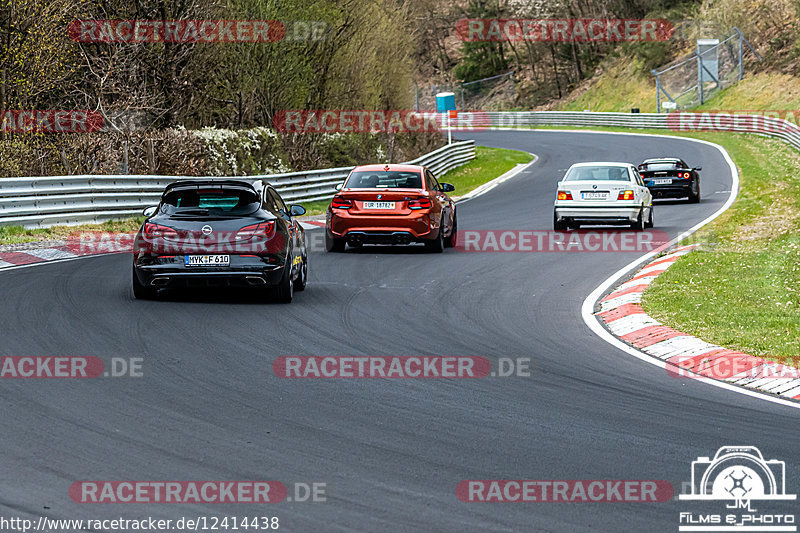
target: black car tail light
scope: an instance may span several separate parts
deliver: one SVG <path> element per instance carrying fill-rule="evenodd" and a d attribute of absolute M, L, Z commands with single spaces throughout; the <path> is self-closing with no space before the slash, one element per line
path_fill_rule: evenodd
<path fill-rule="evenodd" d="M 255 238 L 269 239 L 275 234 L 275 222 L 273 221 L 262 222 L 262 223 L 245 226 L 238 231 L 235 237 L 237 241 L 247 240 Z"/>
<path fill-rule="evenodd" d="M 143 232 L 145 236 L 152 239 L 155 238 L 178 239 L 178 232 L 172 228 L 149 222 L 145 222 Z"/>

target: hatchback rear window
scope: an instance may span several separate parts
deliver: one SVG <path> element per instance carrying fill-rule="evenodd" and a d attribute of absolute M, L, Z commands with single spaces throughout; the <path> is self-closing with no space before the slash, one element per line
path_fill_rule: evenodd
<path fill-rule="evenodd" d="M 346 185 L 347 188 L 413 188 L 418 189 L 422 188 L 422 181 L 420 173 L 416 172 L 386 171 L 356 171 L 351 174 Z"/>
<path fill-rule="evenodd" d="M 616 166 L 583 166 L 581 167 L 574 167 L 570 169 L 564 179 L 564 181 L 592 180 L 609 181 L 630 181 L 630 177 L 627 168 Z"/>
<path fill-rule="evenodd" d="M 223 215 L 236 216 L 252 214 L 260 208 L 260 198 L 255 192 L 244 189 L 220 188 L 212 189 L 182 189 L 174 190 L 167 194 L 163 202 L 164 208 L 168 213 L 192 215 Z"/>
<path fill-rule="evenodd" d="M 649 163 L 641 166 L 640 170 L 645 171 L 658 171 L 673 170 L 682 166 L 677 162 L 661 162 L 659 163 Z"/>

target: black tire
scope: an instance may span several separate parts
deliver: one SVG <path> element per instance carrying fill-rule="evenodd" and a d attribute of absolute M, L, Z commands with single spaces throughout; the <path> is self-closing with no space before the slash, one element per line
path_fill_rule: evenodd
<path fill-rule="evenodd" d="M 281 303 L 291 303 L 293 298 L 294 288 L 294 281 L 292 280 L 290 263 L 284 269 L 284 273 L 278 285 L 273 290 L 273 296 L 276 302 Z"/>
<path fill-rule="evenodd" d="M 343 252 L 345 248 L 345 239 L 335 238 L 326 230 L 325 241 L 326 252 Z"/>
<path fill-rule="evenodd" d="M 555 212 L 554 210 L 553 221 L 553 227 L 554 231 L 565 231 L 567 228 L 567 224 L 563 221 L 559 221 Z"/>
<path fill-rule="evenodd" d="M 651 206 L 649 215 L 648 220 L 645 225 L 646 228 L 653 228 L 654 226 L 654 208 L 655 207 Z"/>
<path fill-rule="evenodd" d="M 445 247 L 450 248 L 454 247 L 458 245 L 458 235 L 457 214 L 458 213 L 454 212 L 453 217 L 453 225 L 451 233 L 447 238 L 446 236 L 444 243 Z"/>
<path fill-rule="evenodd" d="M 308 272 L 307 257 L 303 257 L 302 264 L 299 272 L 297 278 L 294 283 L 294 291 L 297 292 L 303 291 L 306 288 L 308 279 Z"/>
<path fill-rule="evenodd" d="M 643 207 L 640 211 L 636 221 L 630 224 L 631 229 L 638 231 L 643 231 L 645 228 L 645 223 L 643 213 L 644 209 Z"/>
<path fill-rule="evenodd" d="M 437 237 L 433 240 L 425 241 L 425 246 L 428 251 L 434 253 L 440 253 L 444 251 L 445 245 L 443 230 L 440 224 L 440 226 Z"/>
<path fill-rule="evenodd" d="M 152 300 L 157 298 L 157 289 L 147 287 L 142 284 L 136 274 L 135 267 L 132 270 L 132 284 L 134 297 L 137 299 Z"/>
<path fill-rule="evenodd" d="M 698 181 L 697 186 L 697 192 L 696 194 L 690 193 L 689 198 L 689 203 L 699 203 L 701 198 L 700 197 L 700 186 Z"/>

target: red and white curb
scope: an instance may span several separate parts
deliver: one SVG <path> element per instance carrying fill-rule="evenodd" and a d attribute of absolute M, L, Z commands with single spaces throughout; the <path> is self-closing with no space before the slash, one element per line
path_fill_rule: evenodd
<path fill-rule="evenodd" d="M 595 316 L 600 319 L 614 336 L 640 351 L 677 367 L 675 374 L 721 380 L 743 387 L 772 394 L 785 399 L 800 400 L 800 370 L 710 343 L 664 325 L 645 313 L 641 306 L 642 295 L 649 285 L 662 273 L 672 266 L 682 256 L 693 251 L 696 244 L 677 248 L 645 265 L 629 280 L 601 299 Z M 718 376 L 719 366 L 736 369 L 732 375 Z M 776 366 L 782 367 L 776 372 Z"/>

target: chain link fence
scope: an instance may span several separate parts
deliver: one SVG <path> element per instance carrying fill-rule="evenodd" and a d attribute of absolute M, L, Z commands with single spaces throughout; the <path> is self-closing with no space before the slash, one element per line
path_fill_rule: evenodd
<path fill-rule="evenodd" d="M 755 51 L 738 28 L 733 28 L 733 34 L 722 39 L 697 39 L 697 48 L 692 54 L 679 58 L 667 65 L 650 71 L 656 77 L 657 111 L 676 109 L 688 109 L 702 104 L 716 92 L 733 84 L 742 79 L 744 67 L 744 54 L 749 49 L 760 62 L 761 58 Z"/>
<path fill-rule="evenodd" d="M 446 84 L 433 84 L 426 86 L 415 85 L 414 103 L 416 111 L 430 111 L 436 109 L 435 95 L 440 92 L 454 92 L 457 107 L 462 110 L 487 110 L 498 111 L 513 108 L 516 97 L 516 85 L 514 77 L 515 71 L 511 71 L 506 73 L 469 82 Z"/>

